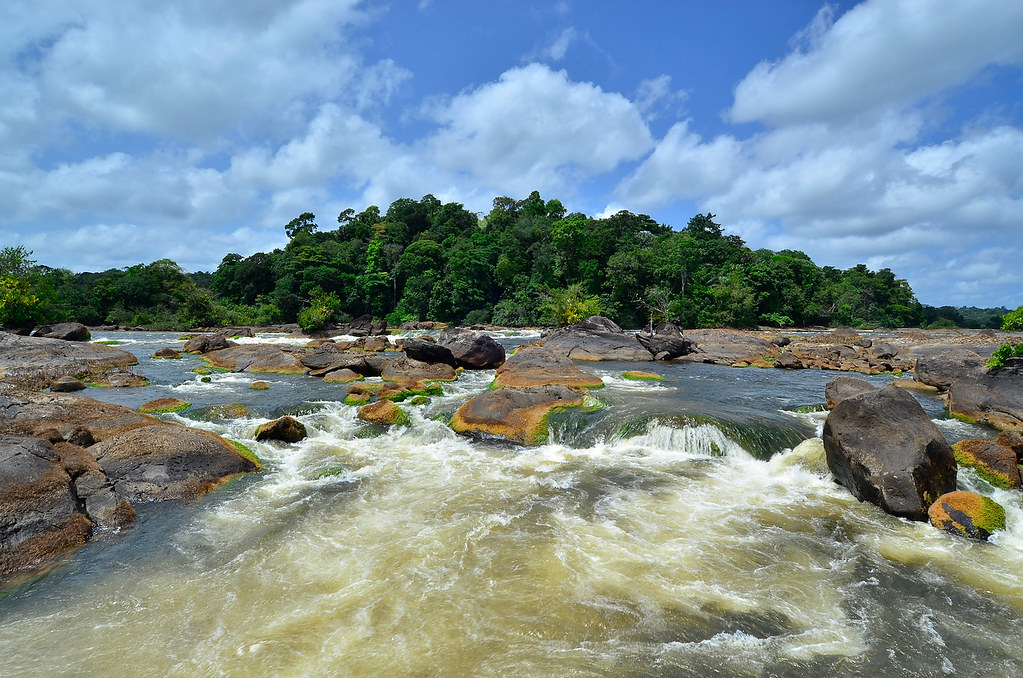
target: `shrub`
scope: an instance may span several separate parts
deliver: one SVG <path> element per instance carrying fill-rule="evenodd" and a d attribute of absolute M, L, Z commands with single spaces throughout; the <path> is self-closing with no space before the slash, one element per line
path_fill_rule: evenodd
<path fill-rule="evenodd" d="M 1004 362 L 1007 358 L 1014 357 L 1023 357 L 1023 343 L 1017 344 L 1007 344 L 1002 345 L 994 351 L 991 357 L 987 362 L 987 366 L 992 370 L 996 370 L 1004 367 Z"/>

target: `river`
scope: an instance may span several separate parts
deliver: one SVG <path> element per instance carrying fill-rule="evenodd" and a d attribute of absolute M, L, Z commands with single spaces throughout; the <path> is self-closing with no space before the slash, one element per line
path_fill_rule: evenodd
<path fill-rule="evenodd" d="M 140 356 L 138 372 L 153 380 L 147 389 L 88 389 L 90 397 L 133 406 L 171 395 L 195 403 L 190 410 L 164 417 L 214 431 L 250 446 L 267 467 L 192 502 L 139 505 L 136 524 L 98 537 L 42 575 L 0 590 L 0 676 L 808 676 L 1007 676 L 1023 674 L 1023 507 L 1020 492 L 994 491 L 969 471 L 960 471 L 960 486 L 989 494 L 1006 507 L 1009 526 L 986 543 L 969 542 L 857 501 L 829 476 L 820 445 L 799 442 L 819 436 L 825 414 L 801 407 L 822 403 L 824 384 L 837 373 L 729 368 L 696 364 L 580 364 L 605 380 L 589 408 L 552 416 L 550 443 L 532 449 L 456 436 L 445 423 L 460 403 L 487 387 L 494 372 L 466 373 L 423 406 L 404 405 L 412 426 L 381 431 L 355 419 L 356 409 L 341 404 L 346 387 L 300 376 L 213 374 L 207 383 L 192 371 L 199 359 L 151 360 L 156 348 L 182 345 L 171 333 L 100 333 Z M 299 417 L 311 434 L 299 444 L 255 443 L 255 426 L 284 412 Z M 992 431 L 946 419 L 938 400 L 919 398 L 950 440 L 993 436 Z M 626 382 L 620 373 L 637 367 L 661 373 L 660 382 Z M 247 406 L 248 416 L 226 419 L 215 407 L 234 402 Z M 259 378 L 270 382 L 267 392 L 247 388 Z M 501 336 L 512 347 L 523 336 Z"/>

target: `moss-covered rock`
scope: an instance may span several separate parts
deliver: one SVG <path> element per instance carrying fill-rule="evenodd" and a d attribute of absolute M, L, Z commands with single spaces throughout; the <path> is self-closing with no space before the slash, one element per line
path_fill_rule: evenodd
<path fill-rule="evenodd" d="M 450 425 L 456 432 L 498 436 L 525 445 L 541 444 L 547 437 L 546 419 L 556 409 L 582 405 L 585 399 L 584 392 L 557 385 L 524 389 L 504 388 L 487 391 L 476 396 L 462 405 L 452 418 Z"/>
<path fill-rule="evenodd" d="M 352 406 L 358 406 L 367 404 L 371 401 L 372 397 L 370 393 L 362 392 L 357 392 L 355 393 L 348 393 L 344 400 L 344 404 Z"/>
<path fill-rule="evenodd" d="M 257 430 L 255 437 L 257 441 L 270 440 L 276 440 L 289 443 L 294 443 L 303 439 L 308 435 L 305 427 L 302 423 L 290 416 L 285 416 L 275 420 L 261 425 Z"/>
<path fill-rule="evenodd" d="M 147 414 L 169 413 L 182 411 L 191 407 L 191 403 L 185 401 L 177 398 L 167 397 L 149 401 L 140 406 L 137 411 Z"/>
<path fill-rule="evenodd" d="M 994 532 L 1005 528 L 1005 511 L 1001 505 L 982 495 L 973 492 L 955 491 L 941 496 L 930 507 L 928 514 L 931 524 L 940 529 L 974 539 L 985 540 Z"/>
<path fill-rule="evenodd" d="M 952 446 L 958 466 L 972 468 L 979 476 L 994 486 L 1005 489 L 1021 487 L 1021 478 L 1017 462 L 1017 456 L 1014 450 L 996 440 L 962 440 Z"/>
<path fill-rule="evenodd" d="M 350 383 L 365 380 L 364 376 L 346 368 L 342 368 L 328 373 L 324 375 L 323 380 L 324 382 L 333 383 Z"/>
<path fill-rule="evenodd" d="M 248 388 L 251 390 L 266 390 L 270 389 L 270 385 L 266 381 L 257 381 L 252 383 Z"/>
<path fill-rule="evenodd" d="M 652 372 L 642 371 L 627 371 L 622 374 L 623 379 L 635 381 L 662 381 L 664 378 L 660 375 Z"/>
<path fill-rule="evenodd" d="M 407 426 L 410 422 L 407 414 L 397 405 L 393 401 L 387 400 L 378 400 L 377 402 L 363 406 L 359 410 L 357 414 L 358 419 L 377 425 L 398 425 Z"/>
<path fill-rule="evenodd" d="M 182 355 L 176 350 L 172 348 L 166 347 L 158 350 L 151 356 L 155 359 L 182 359 Z"/>

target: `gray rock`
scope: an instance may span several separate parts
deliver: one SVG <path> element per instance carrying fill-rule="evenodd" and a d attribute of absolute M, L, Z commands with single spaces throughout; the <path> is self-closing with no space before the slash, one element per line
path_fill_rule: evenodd
<path fill-rule="evenodd" d="M 450 351 L 458 366 L 468 369 L 492 369 L 504 362 L 506 355 L 504 347 L 491 337 L 481 332 L 459 328 L 449 328 L 442 331 L 438 339 L 438 343 Z"/>
<path fill-rule="evenodd" d="M 952 448 L 913 396 L 891 385 L 841 400 L 830 413 L 825 423 L 823 437 L 828 466 L 838 482 L 851 491 L 858 499 L 876 504 L 889 513 L 914 520 L 926 520 L 928 507 L 940 496 L 955 489 L 957 470 Z"/>
<path fill-rule="evenodd" d="M 72 322 L 70 323 L 60 323 L 42 326 L 35 331 L 32 336 L 38 337 L 81 342 L 89 341 L 91 334 L 87 327 L 80 323 Z"/>
<path fill-rule="evenodd" d="M 949 410 L 954 415 L 990 425 L 1002 430 L 1023 431 L 1023 364 L 1007 360 L 1004 368 L 995 371 L 977 370 L 969 373 L 952 383 L 948 395 Z"/>
<path fill-rule="evenodd" d="M 696 349 L 693 342 L 683 336 L 682 330 L 677 326 L 671 323 L 661 323 L 652 330 L 645 329 L 635 336 L 642 346 L 648 350 L 655 360 L 670 360 L 690 354 Z"/>
<path fill-rule="evenodd" d="M 626 333 L 614 322 L 600 316 L 591 316 L 581 322 L 545 333 L 541 338 L 542 345 L 556 355 L 576 360 L 595 361 L 613 360 L 618 361 L 648 361 L 653 358 L 651 351 L 644 347 L 635 334 Z"/>
<path fill-rule="evenodd" d="M 828 408 L 833 409 L 838 403 L 847 398 L 876 390 L 876 386 L 865 380 L 859 378 L 846 376 L 842 376 L 831 380 L 827 384 L 825 388 L 825 400 Z"/>
<path fill-rule="evenodd" d="M 966 349 L 950 349 L 919 357 L 916 362 L 914 379 L 942 390 L 948 390 L 955 381 L 971 373 L 987 370 L 984 359 L 974 351 Z"/>
<path fill-rule="evenodd" d="M 50 389 L 54 392 L 73 392 L 83 390 L 86 388 L 86 384 L 76 378 L 68 376 L 64 376 L 51 383 Z"/>

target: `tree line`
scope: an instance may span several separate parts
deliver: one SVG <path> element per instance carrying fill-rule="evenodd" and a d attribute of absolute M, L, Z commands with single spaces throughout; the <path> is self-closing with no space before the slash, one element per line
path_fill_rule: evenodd
<path fill-rule="evenodd" d="M 395 325 L 408 321 L 431 320 L 463 325 L 484 324 L 527 326 L 566 324 L 598 312 L 630 328 L 668 320 L 685 327 L 729 326 L 998 327 L 1008 309 L 933 308 L 918 303 L 908 282 L 886 268 L 874 272 L 861 264 L 845 270 L 818 266 L 805 253 L 794 250 L 750 250 L 739 236 L 725 232 L 712 214 L 697 214 L 679 231 L 628 210 L 601 219 L 567 211 L 558 199 L 544 201 L 536 190 L 523 200 L 496 197 L 488 215 L 477 215 L 456 202 L 443 203 L 432 195 L 395 200 L 383 214 L 377 206 L 342 211 L 330 228 L 320 228 L 313 213 L 303 213 L 284 226 L 289 242 L 284 248 L 245 257 L 228 253 L 214 272 L 188 274 L 170 259 L 97 273 L 80 273 L 37 265 L 23 247 L 9 247 L 0 252 L 0 323 L 7 325 L 75 320 L 86 324 L 161 327 L 256 325 L 295 322 L 309 330 L 367 315 Z"/>

